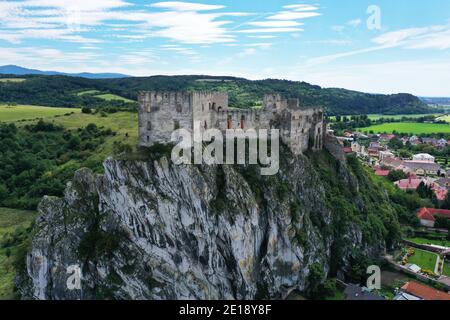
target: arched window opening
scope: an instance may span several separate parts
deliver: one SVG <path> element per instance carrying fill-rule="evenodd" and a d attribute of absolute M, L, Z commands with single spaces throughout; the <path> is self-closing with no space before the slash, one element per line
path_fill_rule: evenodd
<path fill-rule="evenodd" d="M 240 128 L 243 129 L 244 129 L 245 125 L 245 117 L 243 114 L 241 117 Z"/>

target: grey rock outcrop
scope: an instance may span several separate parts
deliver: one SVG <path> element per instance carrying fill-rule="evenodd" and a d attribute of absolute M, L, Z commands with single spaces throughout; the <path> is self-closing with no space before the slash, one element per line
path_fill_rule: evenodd
<path fill-rule="evenodd" d="M 104 162 L 105 174 L 97 175 L 86 169 L 80 169 L 66 189 L 64 199 L 45 197 L 39 205 L 40 216 L 36 223 L 31 250 L 27 258 L 27 269 L 18 280 L 20 291 L 24 299 L 232 299 L 283 298 L 293 290 L 305 291 L 310 285 L 308 278 L 311 266 L 318 263 L 327 275 L 333 254 L 332 245 L 338 240 L 346 246 L 334 259 L 339 261 L 338 272 L 345 271 L 352 251 L 356 248 L 370 255 L 378 255 L 386 246 L 382 240 L 375 246 L 364 243 L 360 227 L 349 221 L 345 223 L 344 232 L 337 236 L 330 231 L 334 220 L 332 208 L 327 204 L 325 188 L 310 160 L 304 156 L 292 156 L 282 164 L 280 174 L 259 180 L 253 167 L 221 166 L 175 166 L 164 157 L 156 161 L 128 161 L 109 158 Z M 67 283 L 69 276 L 68 267 L 76 265 L 81 267 L 81 289 L 68 290 Z M 344 168 L 340 178 L 353 188 L 358 181 Z"/>

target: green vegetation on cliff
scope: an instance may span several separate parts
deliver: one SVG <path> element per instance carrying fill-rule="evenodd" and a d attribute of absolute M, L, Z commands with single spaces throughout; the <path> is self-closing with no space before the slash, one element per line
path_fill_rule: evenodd
<path fill-rule="evenodd" d="M 0 207 L 0 300 L 17 298 L 14 289 L 13 281 L 17 268 L 24 264 L 25 253 L 28 249 L 30 227 L 33 221 L 36 216 L 35 212 L 29 211 L 17 210 Z"/>

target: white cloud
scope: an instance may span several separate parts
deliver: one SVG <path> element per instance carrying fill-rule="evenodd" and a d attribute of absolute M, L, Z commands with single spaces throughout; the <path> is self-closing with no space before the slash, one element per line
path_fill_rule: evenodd
<path fill-rule="evenodd" d="M 299 22 L 293 21 L 256 21 L 254 22 L 249 22 L 248 25 L 263 27 L 295 27 L 303 25 L 304 24 Z"/>
<path fill-rule="evenodd" d="M 242 33 L 269 33 L 288 32 L 293 33 L 303 31 L 303 29 L 297 27 L 305 25 L 297 20 L 319 16 L 322 14 L 316 12 L 320 8 L 316 6 L 303 4 L 292 4 L 283 6 L 284 10 L 273 13 L 267 14 L 264 21 L 254 21 L 248 22 L 245 24 L 261 28 L 250 29 L 238 31 Z"/>
<path fill-rule="evenodd" d="M 344 45 L 348 45 L 352 44 L 352 42 L 351 40 L 337 39 L 327 39 L 323 40 L 319 40 L 307 42 L 310 43 L 328 44 L 335 45 L 340 45 L 338 46 Z"/>
<path fill-rule="evenodd" d="M 414 49 L 440 49 L 438 50 L 450 49 L 450 25 L 428 26 L 430 27 L 402 29 L 385 33 L 372 39 L 372 42 L 376 44 L 375 46 L 330 55 L 321 56 L 311 59 L 306 62 L 306 65 L 310 67 L 331 62 L 338 59 L 393 48 Z"/>
<path fill-rule="evenodd" d="M 403 29 L 386 33 L 373 39 L 373 42 L 380 45 L 402 47 L 409 49 L 446 49 L 450 48 L 450 25 L 435 25 L 437 26 L 432 26 L 420 28 L 415 28 Z"/>
<path fill-rule="evenodd" d="M 277 36 L 273 35 L 249 35 L 246 37 L 250 38 L 263 39 L 270 39 L 277 38 Z"/>
<path fill-rule="evenodd" d="M 356 28 L 357 27 L 361 25 L 362 24 L 362 20 L 359 18 L 355 19 L 354 19 L 347 22 L 347 25 L 349 25 Z"/>
<path fill-rule="evenodd" d="M 316 6 L 305 4 L 293 4 L 291 5 L 286 5 L 282 7 L 285 9 L 291 9 L 294 11 L 314 11 L 320 9 Z"/>
<path fill-rule="evenodd" d="M 99 38 L 103 37 L 102 32 L 109 30 L 111 35 L 129 41 L 138 41 L 151 37 L 161 37 L 185 43 L 205 44 L 229 42 L 236 41 L 226 26 L 233 22 L 222 20 L 223 17 L 233 17 L 246 15 L 246 13 L 232 12 L 223 12 L 205 13 L 204 11 L 216 10 L 226 8 L 220 5 L 210 5 L 186 2 L 160 2 L 152 4 L 144 10 L 136 10 L 133 4 L 120 0 L 82 0 L 69 2 L 61 0 L 31 0 L 15 1 L 14 5 L 0 0 L 0 39 L 16 43 L 29 38 L 39 38 L 75 42 L 96 42 L 84 36 L 87 31 Z M 141 35 L 123 35 L 130 30 Z"/>
<path fill-rule="evenodd" d="M 245 46 L 252 47 L 256 47 L 262 49 L 267 49 L 273 46 L 273 43 L 251 43 L 253 44 L 248 44 Z"/>
<path fill-rule="evenodd" d="M 65 52 L 52 48 L 32 47 L 12 48 L 0 47 L 0 55 L 2 58 L 2 63 L 7 64 L 17 64 L 23 66 L 28 66 L 33 68 L 54 69 L 56 64 L 61 63 L 67 64 L 67 60 L 71 62 L 71 64 L 84 63 L 88 62 L 93 63 L 102 56 L 98 54 L 90 52 Z"/>
<path fill-rule="evenodd" d="M 332 70 L 318 70 L 314 69 L 296 70 L 296 74 L 302 74 L 303 80 L 327 87 L 338 87 L 373 93 L 394 93 L 405 92 L 423 96 L 449 96 L 450 92 L 447 84 L 450 83 L 450 62 L 438 60 L 412 60 L 410 61 L 393 61 L 384 63 L 364 64 L 355 64 L 334 66 Z"/>
<path fill-rule="evenodd" d="M 225 8 L 225 6 L 219 5 L 209 5 L 197 3 L 182 2 L 174 1 L 172 2 L 160 2 L 149 5 L 150 7 L 161 8 L 169 9 L 179 11 L 199 11 L 216 10 Z"/>
<path fill-rule="evenodd" d="M 332 30 L 336 32 L 341 33 L 343 30 L 344 32 L 345 27 L 340 25 L 334 25 L 336 26 L 332 26 Z"/>
<path fill-rule="evenodd" d="M 321 14 L 317 12 L 303 12 L 287 11 L 283 11 L 285 12 L 280 12 L 274 15 L 268 17 L 267 19 L 274 20 L 291 20 L 309 18 L 314 17 L 322 15 Z"/>
<path fill-rule="evenodd" d="M 283 32 L 281 33 L 288 32 L 299 32 L 304 30 L 300 28 L 262 28 L 258 29 L 251 29 L 241 30 L 237 32 L 244 33 L 278 33 Z"/>

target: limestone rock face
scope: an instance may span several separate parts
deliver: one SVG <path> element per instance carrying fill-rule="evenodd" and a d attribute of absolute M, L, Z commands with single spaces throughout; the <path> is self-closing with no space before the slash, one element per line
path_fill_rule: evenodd
<path fill-rule="evenodd" d="M 77 171 L 73 180 L 66 188 L 64 199 L 45 197 L 39 205 L 40 216 L 36 223 L 31 250 L 27 257 L 27 269 L 17 282 L 24 299 L 230 299 L 283 298 L 293 290 L 307 290 L 310 286 L 308 277 L 312 264 L 323 266 L 325 275 L 329 272 L 333 252 L 332 244 L 338 241 L 346 247 L 337 256 L 339 272 L 348 268 L 349 253 L 356 248 L 368 254 L 378 255 L 386 246 L 382 240 L 375 246 L 364 243 L 361 228 L 346 221 L 345 232 L 337 236 L 328 231 L 334 222 L 332 210 L 326 201 L 327 193 L 308 157 L 294 156 L 282 163 L 279 175 L 259 180 L 255 177 L 257 171 L 244 166 L 176 166 L 165 158 L 154 161 L 130 161 L 108 158 L 104 163 L 105 174 L 97 176 L 87 169 Z M 73 274 L 67 270 L 71 266 L 79 266 L 81 273 L 81 287 L 70 290 L 67 284 Z M 344 168 L 341 178 L 348 184 L 358 184 Z"/>

